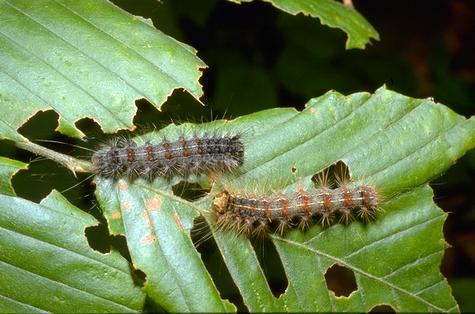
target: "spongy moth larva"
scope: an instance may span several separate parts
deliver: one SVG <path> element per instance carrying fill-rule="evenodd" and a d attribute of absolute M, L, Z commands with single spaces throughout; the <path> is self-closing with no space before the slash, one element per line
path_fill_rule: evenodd
<path fill-rule="evenodd" d="M 151 181 L 157 177 L 169 177 L 174 175 L 185 176 L 196 173 L 220 173 L 228 171 L 232 171 L 241 166 L 244 160 L 244 146 L 239 135 L 209 135 L 199 136 L 195 134 L 188 139 L 181 135 L 175 142 L 162 139 L 154 143 L 149 141 L 140 146 L 133 141 L 122 139 L 112 141 L 93 154 L 91 159 L 96 175 L 108 178 L 119 178 L 123 177 L 134 178 L 141 177 Z"/>
<path fill-rule="evenodd" d="M 263 235 L 272 230 L 282 235 L 290 227 L 296 226 L 304 230 L 317 221 L 326 227 L 333 222 L 335 217 L 339 217 L 339 221 L 346 224 L 355 219 L 367 219 L 373 217 L 379 206 L 379 197 L 375 187 L 368 185 L 345 185 L 334 189 L 323 187 L 309 191 L 301 190 L 291 194 L 276 194 L 269 196 L 260 196 L 252 197 L 224 190 L 213 200 L 213 212 L 216 224 L 217 230 L 231 230 L 239 234 L 254 235 Z"/>

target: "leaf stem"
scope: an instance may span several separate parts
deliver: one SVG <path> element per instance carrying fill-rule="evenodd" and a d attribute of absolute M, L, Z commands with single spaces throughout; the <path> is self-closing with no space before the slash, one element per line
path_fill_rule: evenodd
<path fill-rule="evenodd" d="M 80 160 L 75 158 L 68 155 L 62 154 L 39 145 L 31 142 L 16 142 L 15 144 L 17 147 L 28 151 L 54 161 L 62 165 L 72 171 L 74 175 L 78 172 L 92 172 L 92 166 L 90 162 L 84 160 Z"/>

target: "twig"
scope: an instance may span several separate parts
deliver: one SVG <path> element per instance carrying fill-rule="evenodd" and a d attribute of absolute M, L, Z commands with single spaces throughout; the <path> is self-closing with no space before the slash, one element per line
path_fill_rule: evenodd
<path fill-rule="evenodd" d="M 15 144 L 17 147 L 28 151 L 54 161 L 64 166 L 73 172 L 74 176 L 78 172 L 92 172 L 92 166 L 90 162 L 84 160 L 80 160 L 72 157 L 68 155 L 62 154 L 39 145 L 31 142 L 16 142 Z"/>

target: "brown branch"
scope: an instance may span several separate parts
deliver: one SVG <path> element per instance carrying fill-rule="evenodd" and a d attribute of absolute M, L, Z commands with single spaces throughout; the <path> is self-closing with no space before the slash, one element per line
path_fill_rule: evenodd
<path fill-rule="evenodd" d="M 39 145 L 31 142 L 16 142 L 15 144 L 17 147 L 28 151 L 54 161 L 62 165 L 72 171 L 74 175 L 78 172 L 92 172 L 92 166 L 90 162 L 84 160 L 80 160 L 72 157 L 68 155 L 62 154 Z"/>

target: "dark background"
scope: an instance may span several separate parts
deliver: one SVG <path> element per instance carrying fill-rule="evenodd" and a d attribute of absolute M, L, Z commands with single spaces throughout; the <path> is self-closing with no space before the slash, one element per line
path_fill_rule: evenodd
<path fill-rule="evenodd" d="M 198 122 L 224 116 L 230 118 L 272 107 L 293 107 L 301 109 L 308 100 L 333 89 L 345 94 L 362 91 L 372 92 L 384 84 L 390 89 L 409 96 L 418 98 L 431 97 L 467 117 L 475 114 L 475 5 L 472 0 L 388 1 L 353 1 L 355 7 L 380 33 L 380 41 L 374 41 L 363 50 L 345 50 L 346 35 L 342 31 L 322 26 L 317 19 L 303 16 L 292 16 L 278 10 L 267 3 L 256 1 L 239 5 L 221 0 L 169 0 L 160 2 L 155 0 L 114 0 L 113 2 L 133 14 L 151 18 L 156 27 L 165 33 L 196 48 L 199 56 L 208 66 L 200 81 L 204 88 L 204 108 L 185 92 L 175 91 L 164 106 L 162 114 L 144 100 L 136 101 L 140 111 L 135 120 L 140 129 L 174 120 Z M 431 184 L 435 191 L 437 205 L 450 213 L 444 231 L 451 248 L 446 251 L 441 269 L 451 285 L 462 311 L 475 311 L 475 208 L 475 151 L 471 150 L 441 177 Z M 2 147 L 2 155 L 26 161 L 34 160 L 29 169 L 18 174 L 13 180 L 18 196 L 38 201 L 55 188 L 61 191 L 79 182 L 67 170 L 18 150 Z M 57 117 L 52 111 L 38 114 L 19 130 L 31 139 L 50 139 L 87 146 L 94 146 L 94 139 L 89 143 L 75 142 L 54 132 Z M 99 209 L 94 205 L 90 194 L 91 188 L 87 181 L 64 193 L 74 203 L 102 219 Z M 86 119 L 77 123 L 91 139 L 103 137 L 97 125 Z M 89 154 L 62 146 L 44 143 L 63 152 L 85 156 Z M 106 232 L 102 229 L 91 233 L 91 237 L 101 238 Z M 235 298 L 236 290 L 224 293 L 228 297 Z M 124 242 L 120 239 L 113 239 L 119 247 Z M 87 175 L 80 175 L 79 179 L 85 179 Z M 97 247 L 109 245 L 98 243 Z"/>

